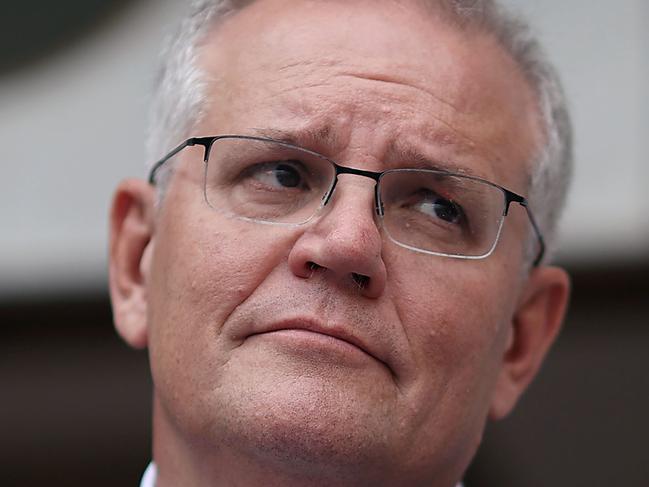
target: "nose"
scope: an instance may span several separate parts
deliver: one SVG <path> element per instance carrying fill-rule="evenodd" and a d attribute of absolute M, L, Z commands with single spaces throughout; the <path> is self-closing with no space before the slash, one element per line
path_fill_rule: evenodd
<path fill-rule="evenodd" d="M 378 298 L 384 292 L 387 276 L 382 254 L 382 237 L 374 219 L 374 204 L 373 189 L 370 184 L 348 181 L 342 176 L 331 199 L 319 217 L 307 227 L 295 243 L 289 254 L 288 260 L 290 269 L 296 276 L 307 279 L 319 274 L 325 279 L 348 290 L 359 292 L 364 296 L 370 298 Z"/>

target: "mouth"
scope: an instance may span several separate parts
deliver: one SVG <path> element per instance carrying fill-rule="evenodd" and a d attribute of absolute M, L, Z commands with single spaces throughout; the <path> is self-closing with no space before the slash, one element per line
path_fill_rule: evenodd
<path fill-rule="evenodd" d="M 361 358 L 366 361 L 367 357 L 379 362 L 387 367 L 383 360 L 379 359 L 359 337 L 338 326 L 325 326 L 310 319 L 299 319 L 276 323 L 258 332 L 250 334 L 247 338 L 265 338 L 273 340 L 300 353 L 313 358 L 318 355 L 324 354 L 347 358 Z"/>

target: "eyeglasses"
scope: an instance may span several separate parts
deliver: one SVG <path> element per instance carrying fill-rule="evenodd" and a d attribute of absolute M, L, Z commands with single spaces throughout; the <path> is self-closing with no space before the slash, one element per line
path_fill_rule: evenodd
<path fill-rule="evenodd" d="M 170 159 L 187 147 L 198 145 L 204 147 L 204 194 L 207 204 L 215 210 L 233 217 L 259 223 L 289 226 L 303 225 L 311 221 L 330 200 L 336 187 L 339 175 L 348 174 L 370 178 L 375 181 L 375 210 L 386 234 L 395 244 L 417 252 L 454 258 L 479 259 L 488 257 L 496 247 L 511 203 L 518 203 L 525 209 L 539 242 L 539 252 L 534 262 L 535 267 L 542 260 L 545 244 L 525 198 L 496 184 L 474 176 L 433 169 L 392 169 L 376 172 L 342 166 L 323 155 L 285 142 L 262 137 L 234 135 L 189 138 L 155 164 L 150 172 L 149 183 L 155 184 L 157 171 Z"/>

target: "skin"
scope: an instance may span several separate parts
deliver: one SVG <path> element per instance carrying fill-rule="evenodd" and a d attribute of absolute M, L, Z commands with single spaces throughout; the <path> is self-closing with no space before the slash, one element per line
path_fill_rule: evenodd
<path fill-rule="evenodd" d="M 117 189 L 111 217 L 110 287 L 117 330 L 131 346 L 149 348 L 154 385 L 154 457 L 159 469 L 159 485 L 412 485 L 450 487 L 460 480 L 480 441 L 486 420 L 505 417 L 535 374 L 559 329 L 568 298 L 569 279 L 563 270 L 545 265 L 522 275 L 523 247 L 530 226 L 523 210 L 513 207 L 496 251 L 488 259 L 472 261 L 422 255 L 396 246 L 383 234 L 373 212 L 373 181 L 344 174 L 328 207 L 309 226 L 281 228 L 227 218 L 207 206 L 202 196 L 201 148 L 183 150 L 163 204 L 156 209 L 154 189 L 142 181 L 128 179 Z M 490 37 L 477 32 L 455 30 L 437 17 L 397 2 L 325 2 L 270 0 L 257 2 L 227 20 L 204 41 L 200 60 L 209 80 L 209 105 L 195 135 L 250 134 L 277 129 L 345 165 L 377 171 L 406 165 L 398 152 L 416 151 L 459 171 L 471 172 L 525 195 L 530 168 L 520 161 L 530 160 L 542 142 L 534 96 L 515 66 Z M 368 282 L 360 287 L 351 273 L 366 275 Z"/>

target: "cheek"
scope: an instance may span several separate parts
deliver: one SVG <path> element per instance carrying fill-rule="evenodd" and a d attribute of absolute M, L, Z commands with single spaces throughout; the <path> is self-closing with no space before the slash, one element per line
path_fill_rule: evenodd
<path fill-rule="evenodd" d="M 414 259 L 412 263 L 400 262 L 391 270 L 391 295 L 402 321 L 422 383 L 431 383 L 424 378 L 433 376 L 436 380 L 448 383 L 456 380 L 465 381 L 481 376 L 486 368 L 497 360 L 504 332 L 509 321 L 511 305 L 506 300 L 506 281 L 497 267 L 486 261 L 466 261 L 425 256 L 429 260 Z"/>
<path fill-rule="evenodd" d="M 416 428 L 410 432 L 412 444 L 436 444 L 451 457 L 466 454 L 466 439 L 477 445 L 483 428 L 498 370 L 506 326 L 508 320 L 502 297 L 504 283 L 498 270 L 486 261 L 474 262 L 423 256 L 423 259 L 401 259 L 391 269 L 390 292 L 401 319 L 410 349 L 409 354 L 412 359 L 408 383 L 402 385 L 402 390 L 408 391 L 408 403 L 417 405 L 415 424 Z M 420 454 L 422 462 L 430 461 L 423 451 L 407 452 L 415 458 Z"/>
<path fill-rule="evenodd" d="M 255 225 L 226 219 L 198 205 L 190 210 L 171 209 L 163 215 L 158 225 L 149 286 L 149 344 L 152 370 L 157 389 L 172 391 L 174 395 L 199 390 L 214 389 L 219 370 L 226 362 L 233 342 L 221 334 L 223 323 L 238 305 L 247 299 L 287 254 L 281 235 L 271 234 Z"/>

